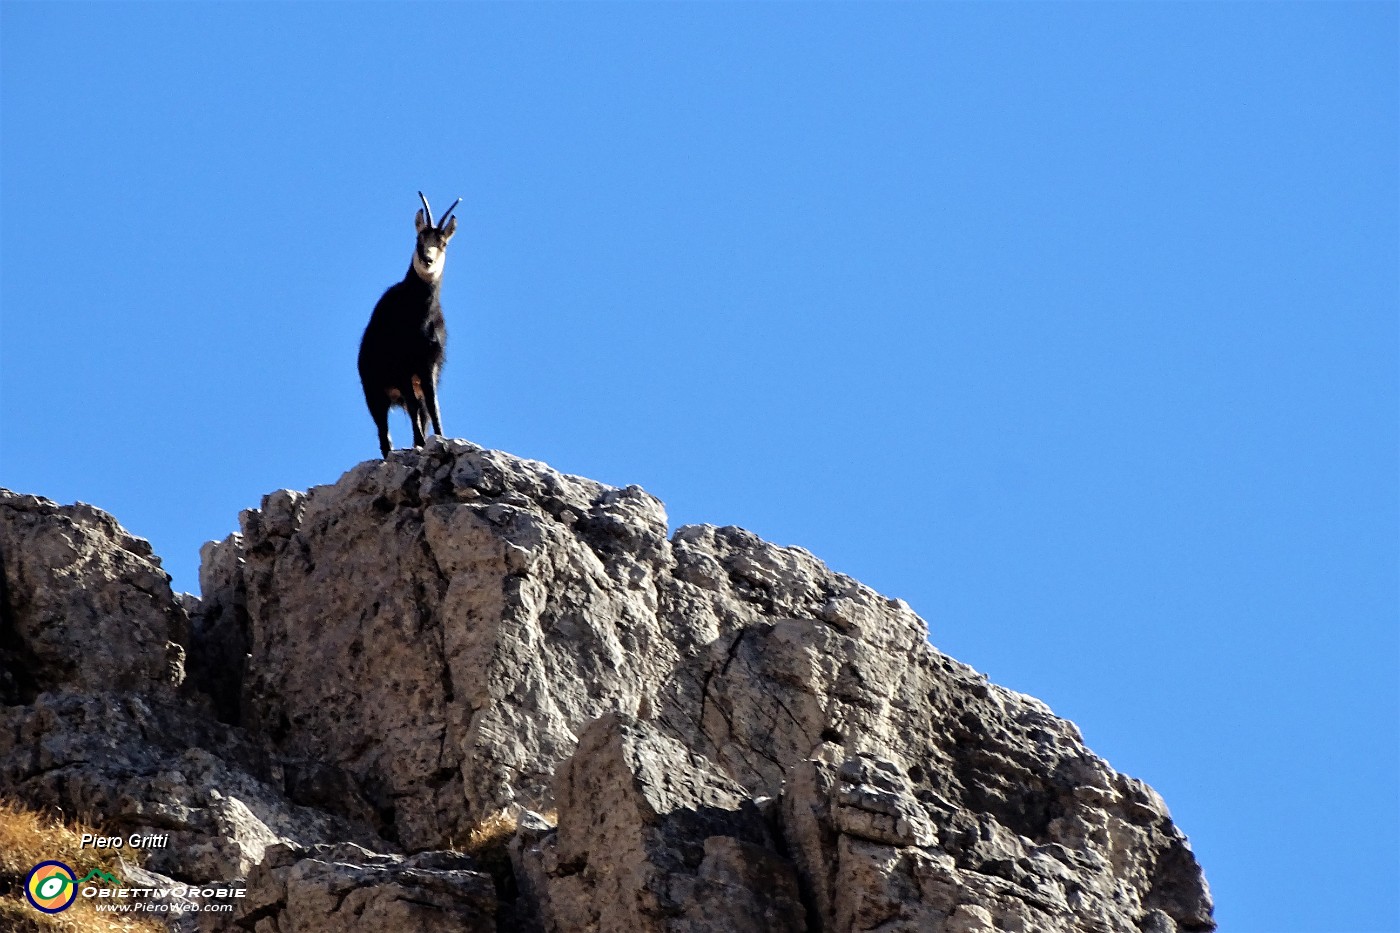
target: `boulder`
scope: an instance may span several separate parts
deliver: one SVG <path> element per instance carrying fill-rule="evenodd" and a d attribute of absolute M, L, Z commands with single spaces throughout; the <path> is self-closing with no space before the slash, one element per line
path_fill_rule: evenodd
<path fill-rule="evenodd" d="M 553 933 L 581 930 L 631 930 L 640 933 L 798 933 L 807 927 L 794 866 L 779 854 L 760 807 L 744 789 L 673 738 L 626 714 L 610 713 L 592 723 L 584 731 L 575 754 L 562 764 L 556 776 L 559 829 L 513 847 L 518 876 L 526 878 L 542 928 Z"/>
<path fill-rule="evenodd" d="M 0 697 L 5 703 L 28 702 L 42 691 L 141 690 L 181 684 L 190 621 L 149 543 L 126 532 L 110 515 L 82 502 L 65 507 L 44 498 L 0 491 Z"/>
<path fill-rule="evenodd" d="M 317 845 L 307 849 L 284 845 L 275 846 L 248 879 L 247 896 L 237 901 L 232 921 L 235 928 L 263 933 L 496 933 L 496 896 L 491 878 L 477 870 L 471 858 L 454 851 L 425 852 L 410 856 L 378 854 L 351 844 Z M 215 919 L 204 927 L 216 930 L 226 925 Z"/>

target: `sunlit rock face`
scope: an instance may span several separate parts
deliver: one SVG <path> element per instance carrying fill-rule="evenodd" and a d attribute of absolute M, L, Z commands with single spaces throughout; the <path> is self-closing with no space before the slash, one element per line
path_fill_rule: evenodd
<path fill-rule="evenodd" d="M 493 865 L 495 922 L 478 883 L 454 874 L 431 885 L 443 922 L 459 889 L 472 924 L 536 930 L 638 930 L 1211 931 L 1211 899 L 1197 863 L 1158 795 L 1087 751 L 1076 728 L 1033 699 L 1001 688 L 930 646 L 926 624 L 906 606 L 827 568 L 806 550 L 769 544 L 741 529 L 699 525 L 669 531 L 663 504 L 637 487 L 614 488 L 460 441 L 432 438 L 425 448 L 358 465 L 333 485 L 273 493 L 241 516 L 241 533 L 205 546 L 199 602 L 147 590 L 174 622 L 140 640 L 142 680 L 129 688 L 218 733 L 230 749 L 208 752 L 277 800 L 239 865 L 273 888 L 303 873 L 329 878 L 312 846 L 354 841 L 369 847 L 352 874 L 365 885 L 419 876 L 382 853 L 461 849 L 482 821 L 505 810 L 519 822 L 508 854 Z M 8 606 L 30 606 L 34 568 L 11 574 L 10 550 L 22 543 L 4 521 Z M 7 610 L 1 658 L 21 667 L 28 651 L 19 613 Z M 20 796 L 34 779 L 0 743 L 0 781 Z M 35 698 L 13 687 L 3 716 L 33 716 Z M 282 817 L 305 811 L 312 830 L 296 835 Z M 445 855 L 421 871 L 469 871 Z M 389 912 L 393 886 L 365 894 Z M 153 630 L 145 607 L 127 624 Z M 205 767 L 200 780 L 233 782 Z M 169 673 L 178 654 L 185 684 Z M 301 910 L 297 929 L 318 929 Z M 88 614 L 66 629 L 77 639 Z"/>
<path fill-rule="evenodd" d="M 259 738 L 217 721 L 209 701 L 185 676 L 194 598 L 171 593 L 168 577 L 147 542 L 126 532 L 111 516 L 84 503 L 64 507 L 45 499 L 0 490 L 0 558 L 4 572 L 0 621 L 0 798 L 99 823 L 114 835 L 149 834 L 165 837 L 163 847 L 146 852 L 148 869 L 185 881 L 221 880 L 243 875 L 262 860 L 267 846 L 280 840 L 306 845 L 340 839 L 386 846 L 366 824 L 293 803 L 286 791 L 289 771 Z"/>

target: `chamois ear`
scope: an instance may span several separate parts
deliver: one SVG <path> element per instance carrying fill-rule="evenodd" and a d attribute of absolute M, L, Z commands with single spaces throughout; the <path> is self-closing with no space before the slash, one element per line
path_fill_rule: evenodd
<path fill-rule="evenodd" d="M 457 219 L 454 215 L 448 221 L 445 227 L 442 228 L 442 235 L 445 242 L 453 236 L 457 227 Z"/>
<path fill-rule="evenodd" d="M 418 210 L 415 215 L 415 228 L 416 232 L 420 232 L 426 227 L 431 225 L 431 221 L 429 217 L 423 210 Z"/>

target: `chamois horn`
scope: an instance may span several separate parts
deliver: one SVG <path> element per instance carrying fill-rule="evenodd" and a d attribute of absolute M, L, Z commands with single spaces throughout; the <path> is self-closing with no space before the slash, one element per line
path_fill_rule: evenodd
<path fill-rule="evenodd" d="M 457 205 L 461 203 L 462 199 L 459 197 L 444 213 L 437 222 L 436 226 L 441 229 L 450 215 L 451 215 Z"/>

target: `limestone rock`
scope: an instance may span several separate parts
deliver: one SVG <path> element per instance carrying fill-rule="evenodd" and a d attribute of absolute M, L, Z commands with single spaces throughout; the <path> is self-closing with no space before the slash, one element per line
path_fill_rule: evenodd
<path fill-rule="evenodd" d="M 777 853 L 762 813 L 744 789 L 673 739 L 623 713 L 602 716 L 583 732 L 576 753 L 560 767 L 555 782 L 560 818 L 558 830 L 515 853 L 538 904 L 543 928 L 555 933 L 579 930 L 685 931 L 689 933 L 796 933 L 807 928 L 794 867 Z"/>
<path fill-rule="evenodd" d="M 378 854 L 351 844 L 312 846 L 309 850 L 278 844 L 248 879 L 248 894 L 237 906 L 233 920 L 237 928 L 267 933 L 495 933 L 496 898 L 491 879 L 478 871 L 470 858 L 452 851 L 424 852 L 408 857 Z"/>
<path fill-rule="evenodd" d="M 149 851 L 148 868 L 187 881 L 227 880 L 243 876 L 261 860 L 266 846 L 283 840 L 308 844 L 334 838 L 379 843 L 371 832 L 344 819 L 291 803 L 282 791 L 281 771 L 248 739 L 171 702 L 130 694 L 41 694 L 32 706 L 0 708 L 0 792 L 28 803 L 101 822 L 112 833 L 168 834 L 167 846 Z"/>
<path fill-rule="evenodd" d="M 1158 798 L 1091 755 L 1074 727 L 1032 699 L 998 687 L 929 646 L 927 626 L 906 606 L 828 569 L 805 550 L 774 546 L 741 529 L 692 525 L 670 535 L 660 503 L 634 487 L 618 490 L 461 442 L 434 439 L 423 449 L 360 465 L 332 486 L 274 494 L 242 518 L 243 531 L 206 553 L 212 573 L 205 601 L 244 606 L 251 656 L 241 698 L 242 719 L 290 761 L 327 761 L 351 776 L 399 843 L 411 849 L 448 845 L 482 815 L 510 804 L 545 810 L 553 801 L 550 779 L 589 722 L 614 710 L 646 718 L 755 797 L 780 797 L 790 770 L 831 747 L 834 763 L 858 761 L 827 806 L 831 845 L 813 850 L 830 870 L 846 850 L 853 873 L 860 862 L 923 893 L 952 858 L 952 884 L 973 876 L 1001 917 L 1058 910 L 1075 922 L 1135 925 L 1153 909 L 1187 929 L 1210 929 L 1210 898 L 1195 861 Z M 870 853 L 872 844 L 904 852 L 893 861 Z M 804 881 L 816 902 L 821 885 L 804 869 Z M 560 804 L 560 840 L 567 839 L 568 808 Z M 1058 877 L 1060 864 L 1078 880 L 1070 885 Z"/>
<path fill-rule="evenodd" d="M 833 810 L 834 823 L 840 831 L 852 836 L 898 846 L 916 845 L 926 847 L 934 844 L 936 837 L 922 806 L 912 798 L 908 784 L 893 764 L 862 754 L 845 762 L 840 769 Z"/>
<path fill-rule="evenodd" d="M 0 493 L 4 588 L 0 596 L 0 792 L 183 835 L 180 859 L 155 867 L 178 878 L 249 870 L 270 893 L 241 922 L 246 930 L 314 929 L 352 902 L 366 915 L 407 923 L 487 923 L 528 930 L 924 930 L 936 932 L 1213 931 L 1212 902 L 1200 867 L 1157 793 L 1093 755 L 1074 726 L 1036 700 L 999 687 L 930 646 L 928 626 L 907 606 L 828 568 L 804 549 L 777 546 L 737 527 L 687 526 L 670 533 L 662 504 L 636 486 L 618 489 L 460 441 L 432 438 L 424 448 L 357 465 L 332 485 L 272 493 L 240 516 L 240 533 L 204 547 L 200 600 L 173 597 L 148 549 L 97 510 Z M 505 810 L 519 817 L 508 870 L 493 867 L 496 907 L 441 879 L 426 882 L 428 914 L 404 920 L 419 864 L 375 852 L 444 852 L 465 844 L 482 818 Z M 343 858 L 313 846 L 347 841 L 369 849 Z"/>
<path fill-rule="evenodd" d="M 354 821 L 295 804 L 286 793 L 302 774 L 276 760 L 265 744 L 214 720 L 205 697 L 182 683 L 191 601 L 175 596 L 147 543 L 129 534 L 109 516 L 87 505 L 64 506 L 0 489 L 0 553 L 3 557 L 0 597 L 0 658 L 6 687 L 0 696 L 0 795 L 101 823 L 109 833 L 165 835 L 166 847 L 150 850 L 147 868 L 187 882 L 220 881 L 242 876 L 261 860 L 266 847 L 281 840 L 306 844 L 341 839 L 383 845 L 365 821 Z"/>
<path fill-rule="evenodd" d="M 63 507 L 49 500 L 0 490 L 0 654 L 0 702 L 21 702 L 47 690 L 139 690 L 178 685 L 184 678 L 184 646 L 188 641 L 188 616 L 170 590 L 169 579 L 147 541 L 128 534 L 111 516 L 84 503 Z"/>
<path fill-rule="evenodd" d="M 233 725 L 241 724 L 240 700 L 249 649 L 249 630 L 241 585 L 231 585 L 231 581 L 240 581 L 242 558 L 235 548 L 220 548 L 213 542 L 207 542 L 201 550 L 200 582 L 203 595 L 191 613 L 191 642 L 188 647 L 188 677 L 211 699 L 218 719 Z"/>
<path fill-rule="evenodd" d="M 209 902 L 201 898 L 188 896 L 188 888 L 175 879 L 140 865 L 124 856 L 120 856 L 117 875 L 127 887 L 148 889 L 152 892 L 143 901 L 162 906 L 158 909 L 168 929 L 175 933 L 199 933 L 199 909 Z M 208 923 L 205 928 L 212 933 L 217 924 Z M 231 898 L 215 898 L 214 901 L 227 902 Z"/>

